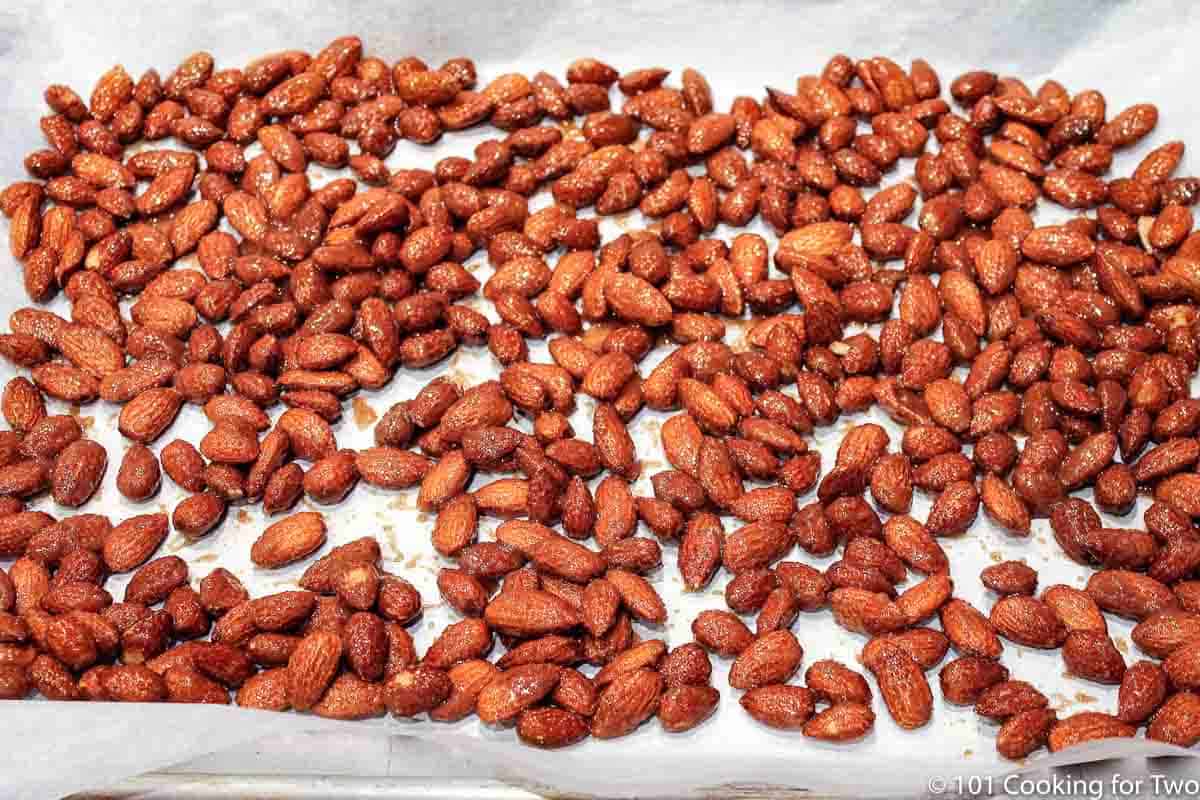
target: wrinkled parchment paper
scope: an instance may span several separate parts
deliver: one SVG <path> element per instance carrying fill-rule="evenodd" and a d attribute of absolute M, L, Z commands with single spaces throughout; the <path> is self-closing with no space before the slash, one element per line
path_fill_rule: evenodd
<path fill-rule="evenodd" d="M 1108 97 L 1110 114 L 1134 102 L 1157 101 L 1162 117 L 1152 145 L 1171 139 L 1200 142 L 1200 115 L 1191 103 L 1200 8 L 1179 5 L 1066 2 L 884 3 L 663 2 L 620 6 L 580 1 L 483 3 L 443 0 L 372 5 L 301 0 L 247 3 L 222 1 L 193 4 L 19 2 L 0 11 L 0 119 L 0 181 L 20 178 L 23 155 L 42 145 L 37 126 L 45 84 L 67 82 L 86 98 L 97 75 L 119 61 L 134 75 L 153 65 L 165 76 L 184 55 L 202 48 L 215 54 L 219 67 L 242 65 L 261 53 L 292 47 L 316 50 L 337 34 L 363 35 L 369 52 L 391 61 L 415 53 L 434 65 L 459 54 L 475 58 L 482 82 L 508 71 L 562 70 L 576 56 L 597 55 L 622 71 L 643 66 L 696 67 L 706 74 L 722 109 L 739 93 L 760 96 L 765 85 L 790 89 L 799 74 L 818 72 L 830 54 L 888 55 L 906 66 L 914 56 L 928 59 L 947 83 L 964 69 L 984 67 L 1037 84 L 1051 75 L 1073 91 L 1099 87 Z M 726 684 L 727 663 L 715 659 L 713 684 L 722 690 L 722 704 L 714 717 L 690 733 L 668 736 L 654 723 L 617 742 L 591 741 L 551 755 L 517 745 L 512 731 L 490 731 L 472 720 L 450 725 L 394 720 L 339 724 L 297 714 L 275 715 L 226 708 L 25 702 L 0 707 L 0 797 L 54 797 L 222 750 L 242 755 L 260 737 L 290 735 L 329 763 L 322 741 L 348 749 L 360 737 L 392 735 L 388 759 L 405 760 L 404 737 L 421 737 L 471 760 L 479 774 L 550 794 L 666 796 L 780 786 L 821 794 L 865 796 L 924 794 L 931 776 L 1003 774 L 1017 768 L 994 754 L 995 726 L 940 700 L 934 670 L 934 720 L 919 732 L 901 732 L 877 698 L 875 732 L 856 745 L 833 746 L 766 729 L 749 719 Z M 369 532 L 380 538 L 387 567 L 416 583 L 428 605 L 413 633 L 423 649 L 450 616 L 440 603 L 434 580 L 441 563 L 428 544 L 433 517 L 415 510 L 415 492 L 382 492 L 360 485 L 345 503 L 326 510 L 331 547 Z M 952 560 L 957 594 L 986 611 L 994 600 L 977 581 L 980 569 L 998 560 L 1024 559 L 1039 571 L 1042 584 L 1084 585 L 1088 572 L 1062 557 L 1042 519 L 1028 539 L 1012 539 L 981 516 L 967 536 L 943 542 Z M 265 524 L 257 507 L 234 508 L 220 531 L 195 545 L 172 533 L 162 552 L 176 552 L 191 562 L 193 583 L 218 564 L 237 572 L 255 595 L 291 586 L 305 565 L 277 571 L 256 571 L 248 561 L 249 546 Z M 340 447 L 367 446 L 374 418 L 442 372 L 468 385 L 497 372 L 487 351 L 475 348 L 423 372 L 403 372 L 382 392 L 362 392 L 336 427 Z M 1061 714 L 1115 709 L 1116 689 L 1065 677 L 1061 656 L 1006 643 L 1004 661 L 1014 675 L 1042 687 Z M 125 444 L 115 427 L 115 409 L 102 403 L 75 409 L 89 435 L 107 446 L 111 463 L 102 488 L 89 507 L 119 518 L 173 507 L 184 496 L 169 482 L 146 504 L 129 503 L 115 491 L 115 475 Z M 640 631 L 676 644 L 690 640 L 690 622 L 702 608 L 723 607 L 723 577 L 701 594 L 683 594 L 669 546 L 663 568 L 653 579 L 668 603 L 672 620 L 662 629 Z M 865 640 L 836 626 L 828 611 L 802 615 L 794 628 L 805 649 L 805 664 L 830 656 L 852 665 Z M 1095 744 L 1051 758 L 1043 751 L 1028 767 L 1180 751 L 1140 740 Z M 389 166 L 429 166 L 445 155 L 464 155 L 491 130 L 452 135 L 432 150 L 400 143 Z M 666 466 L 657 437 L 663 415 L 643 411 L 633 426 L 645 472 L 634 491 L 649 495 L 649 476 Z M 843 430 L 868 418 L 885 424 L 898 444 L 900 429 L 875 413 L 844 418 L 814 436 L 829 465 Z M 17 266 L 4 250 L 0 319 L 26 303 Z M 155 450 L 178 435 L 197 441 L 206 429 L 200 409 L 190 406 Z M 1138 658 L 1126 623 L 1110 617 L 1111 633 L 1130 664 Z M 582 396 L 573 421 L 580 437 L 590 437 L 591 402 Z M 1120 155 L 1112 174 L 1127 174 L 1143 150 Z M 604 223 L 606 238 L 640 223 L 634 217 Z M 730 323 L 729 344 L 740 347 L 746 326 Z M 469 264 L 482 279 L 491 272 L 479 254 Z M 923 520 L 930 501 L 918 495 L 912 515 Z M 362 767 L 372 775 L 394 774 L 390 763 Z M 1134 515 L 1107 524 L 1136 526 L 1143 504 Z M 294 736 L 298 731 L 328 731 L 330 738 Z M 33 506 L 62 515 L 47 497 Z M 663 356 L 661 350 L 646 359 L 643 375 Z M 534 360 L 548 360 L 544 346 L 533 346 Z M 205 768 L 220 772 L 221 756 L 213 756 Z M 827 566 L 797 550 L 789 557 Z M 266 760 L 255 771 L 281 772 Z M 421 765 L 408 763 L 405 774 L 420 774 Z M 61 298 L 49 307 L 65 314 Z M 1196 169 L 1190 157 L 1181 175 Z"/>

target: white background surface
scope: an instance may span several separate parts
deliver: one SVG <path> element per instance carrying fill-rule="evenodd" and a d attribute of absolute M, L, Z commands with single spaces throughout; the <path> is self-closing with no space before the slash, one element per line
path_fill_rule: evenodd
<path fill-rule="evenodd" d="M 19 3 L 0 11 L 0 183 L 21 178 L 23 154 L 43 145 L 37 125 L 46 83 L 65 82 L 87 99 L 96 76 L 119 62 L 135 77 L 152 65 L 165 77 L 188 52 L 208 49 L 221 67 L 240 66 L 265 52 L 298 46 L 314 52 L 335 36 L 353 32 L 365 38 L 367 52 L 390 61 L 415 53 L 433 65 L 460 54 L 476 59 L 481 84 L 504 72 L 547 70 L 559 76 L 576 56 L 596 56 L 622 70 L 655 66 L 700 69 L 711 82 L 719 109 L 739 94 L 761 95 L 767 85 L 790 89 L 798 75 L 818 72 L 831 54 L 888 55 L 906 67 L 914 56 L 928 59 L 939 72 L 944 88 L 965 69 L 984 68 L 1021 77 L 1034 88 L 1051 76 L 1071 89 L 1100 88 L 1108 99 L 1110 116 L 1133 102 L 1156 101 L 1162 116 L 1148 147 L 1173 139 L 1200 143 L 1200 114 L 1193 103 L 1200 10 L 1185 4 L 979 2 L 954 8 L 942 3 L 659 3 L 634 6 L 582 2 L 482 4 L 441 0 L 370 7 L 363 4 L 274 0 L 266 3 L 140 4 Z M 653 722 L 619 742 L 591 742 L 551 755 L 519 746 L 511 732 L 483 731 L 474 720 L 448 726 L 387 720 L 343 726 L 297 715 L 265 715 L 227 709 L 21 703 L 0 707 L 0 797 L 44 797 L 105 783 L 193 758 L 187 769 L 205 772 L 441 776 L 460 772 L 585 794 L 674 794 L 717 787 L 772 785 L 855 796 L 921 793 L 932 775 L 980 775 L 1012 769 L 994 755 L 994 726 L 935 699 L 934 721 L 919 732 L 899 732 L 877 698 L 877 729 L 861 744 L 837 747 L 765 729 L 749 719 L 725 683 L 726 664 L 714 659 L 714 683 L 724 695 L 717 715 L 691 733 L 668 736 Z M 359 485 L 348 502 L 327 511 L 331 546 L 367 533 L 379 535 L 388 567 L 420 587 L 429 609 L 414 633 L 421 648 L 446 621 L 434 583 L 439 562 L 428 544 L 432 519 L 412 509 L 415 492 L 383 493 Z M 965 538 L 946 542 L 958 594 L 986 612 L 994 599 L 978 582 L 978 571 L 996 559 L 1023 558 L 1040 571 L 1042 587 L 1059 581 L 1082 587 L 1088 573 L 1062 557 L 1042 519 L 1028 540 L 1014 540 L 988 525 L 982 516 Z M 201 543 L 187 546 L 173 533 L 165 548 L 188 558 L 196 581 L 216 565 L 229 566 L 258 594 L 291 584 L 305 566 L 264 574 L 249 567 L 248 548 L 263 526 L 261 515 L 250 506 Z M 1061 657 L 1007 643 L 1004 661 L 1014 675 L 1043 688 L 1063 715 L 1085 710 L 1115 710 L 1115 689 L 1064 678 Z M 109 447 L 110 470 L 93 505 L 117 518 L 173 506 L 183 496 L 166 480 L 161 494 L 145 504 L 129 504 L 115 491 L 115 473 L 124 446 L 113 420 L 115 409 L 97 403 L 79 412 L 93 421 L 87 433 Z M 699 595 L 682 595 L 671 548 L 666 548 L 664 568 L 653 579 L 668 602 L 672 621 L 660 634 L 674 644 L 690 640 L 690 620 L 703 608 L 724 607 L 720 581 Z M 805 665 L 832 656 L 852 666 L 864 640 L 837 627 L 828 612 L 802 615 L 794 628 L 805 649 Z M 459 376 L 495 373 L 487 351 L 475 349 L 421 374 L 403 374 L 382 392 L 362 395 L 378 415 L 444 369 Z M 387 161 L 391 167 L 429 166 L 445 154 L 469 155 L 473 143 L 497 133 L 488 129 L 450 136 L 433 150 L 402 144 Z M 656 432 L 662 417 L 645 411 L 634 425 L 645 472 L 635 491 L 650 495 L 649 476 L 665 467 Z M 16 263 L 0 253 L 0 319 L 26 303 Z M 366 446 L 372 433 L 348 411 L 336 429 L 340 446 Z M 195 439 L 205 430 L 200 409 L 188 408 L 155 449 L 179 435 Z M 866 419 L 856 415 L 817 433 L 828 467 L 843 429 Z M 1126 624 L 1110 618 L 1110 629 L 1130 664 L 1137 659 Z M 386 733 L 412 734 L 451 746 L 446 756 L 438 755 Z M 591 404 L 581 396 L 575 431 L 589 439 Z M 1112 175 L 1127 174 L 1139 156 L 1119 156 Z M 333 739 L 298 734 L 304 728 L 342 729 Z M 918 496 L 913 514 L 923 520 L 929 500 Z M 1189 760 L 1170 767 L 1200 778 Z M 1198 161 L 1188 155 L 1179 174 L 1191 174 Z M 276 736 L 257 749 L 245 743 L 266 735 Z M 663 355 L 656 352 L 642 364 L 643 375 Z M 826 565 L 796 550 L 790 558 Z M 61 515 L 46 498 L 36 506 Z M 486 275 L 485 257 L 470 259 Z M 1113 525 L 1137 525 L 1137 518 L 1112 521 Z M 730 344 L 741 335 L 731 324 Z"/>

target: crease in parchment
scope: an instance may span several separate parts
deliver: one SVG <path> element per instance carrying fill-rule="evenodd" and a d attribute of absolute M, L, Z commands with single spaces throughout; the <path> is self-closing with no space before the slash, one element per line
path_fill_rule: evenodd
<path fill-rule="evenodd" d="M 469 726 L 444 728 L 387 720 L 344 722 L 299 715 L 205 706 L 38 703 L 4 704 L 5 735 L 39 741 L 39 751 L 0 749 L 0 796 L 16 800 L 57 796 L 84 788 L 99 788 L 138 773 L 159 769 L 200 753 L 248 746 L 264 737 L 305 732 L 392 738 L 389 749 L 394 751 L 405 737 L 418 737 L 469 755 L 473 763 L 490 768 L 493 779 L 545 796 L 709 796 L 735 785 L 830 794 L 847 789 L 845 770 L 853 765 L 853 755 L 830 748 L 822 753 L 830 768 L 824 775 L 809 769 L 799 782 L 788 780 L 787 760 L 800 757 L 802 752 L 773 754 L 757 764 L 689 762 L 687 770 L 661 770 L 662 755 L 637 733 L 621 745 L 632 749 L 617 754 L 621 770 L 607 773 L 598 785 L 595 755 L 568 751 L 552 754 L 515 746 L 499 737 L 511 734 L 475 736 Z M 1055 754 L 1044 754 L 1023 763 L 970 764 L 964 761 L 926 760 L 915 754 L 883 771 L 855 775 L 854 793 L 858 796 L 916 793 L 930 776 L 1002 776 L 1105 760 L 1134 757 L 1198 757 L 1195 751 L 1152 741 L 1123 739 L 1092 742 Z M 100 730 L 109 747 L 94 746 Z"/>

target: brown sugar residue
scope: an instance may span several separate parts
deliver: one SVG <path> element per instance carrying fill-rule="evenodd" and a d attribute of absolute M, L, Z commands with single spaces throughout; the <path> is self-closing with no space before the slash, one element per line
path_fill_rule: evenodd
<path fill-rule="evenodd" d="M 580 127 L 572 120 L 567 120 L 560 123 L 558 126 L 563 135 L 564 141 L 585 141 L 584 135 Z"/>
<path fill-rule="evenodd" d="M 1083 692 L 1077 692 L 1074 697 L 1075 702 L 1083 704 L 1094 703 L 1098 700 L 1096 697 L 1087 694 Z"/>
<path fill-rule="evenodd" d="M 248 523 L 251 519 L 250 515 L 246 509 L 240 509 L 237 515 L 237 521 L 242 524 Z"/>
<path fill-rule="evenodd" d="M 355 423 L 361 431 L 371 425 L 378 419 L 378 415 L 374 408 L 365 400 L 360 397 L 355 397 L 352 402 L 354 418 Z"/>
<path fill-rule="evenodd" d="M 628 232 L 637 228 L 638 221 L 632 213 L 627 213 L 610 217 L 611 221 L 623 232 Z"/>
<path fill-rule="evenodd" d="M 95 417 L 88 415 L 83 415 L 81 407 L 77 405 L 70 405 L 67 410 L 68 415 L 75 418 L 77 422 L 83 430 L 91 430 L 95 425 Z"/>
<path fill-rule="evenodd" d="M 757 323 L 755 319 L 734 319 L 726 321 L 727 333 L 726 338 L 729 342 L 730 349 L 737 354 L 754 349 L 749 337 L 751 332 Z"/>

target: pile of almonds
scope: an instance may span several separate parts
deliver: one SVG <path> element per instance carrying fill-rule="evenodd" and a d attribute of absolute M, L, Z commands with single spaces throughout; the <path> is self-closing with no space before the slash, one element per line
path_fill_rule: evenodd
<path fill-rule="evenodd" d="M 1200 359 L 1200 233 L 1191 233 L 1200 179 L 1172 177 L 1185 149 L 1175 141 L 1149 152 L 1129 178 L 1106 178 L 1115 152 L 1139 143 L 1158 123 L 1153 104 L 1109 114 L 1103 94 L 970 71 L 950 84 L 951 106 L 931 65 L 834 56 L 820 74 L 716 112 L 706 79 L 690 68 L 671 89 L 665 68 L 620 73 L 594 58 L 571 63 L 564 84 L 548 73 L 502 75 L 480 89 L 471 60 L 383 62 L 346 36 L 314 55 L 292 50 L 219 71 L 208 53 L 192 54 L 164 80 L 152 69 L 135 82 L 119 65 L 100 77 L 87 103 L 65 85 L 46 89 L 45 148 L 25 159 L 31 177 L 0 194 L 27 292 L 36 305 L 66 294 L 70 320 L 35 306 L 13 313 L 0 353 L 30 373 L 4 388 L 0 464 L 0 584 L 0 697 L 228 703 L 347 719 L 391 714 L 514 725 L 521 740 L 544 748 L 628 734 L 653 715 L 668 732 L 692 729 L 718 706 L 709 657 L 732 659 L 728 681 L 753 719 L 829 742 L 856 741 L 874 726 L 874 690 L 899 727 L 925 726 L 934 708 L 927 672 L 940 665 L 941 696 L 1000 724 L 996 748 L 1007 758 L 1135 732 L 1188 747 L 1200 740 L 1200 429 L 1200 403 L 1188 390 Z M 253 599 L 233 574 L 218 568 L 193 585 L 184 559 L 155 555 L 172 528 L 192 540 L 215 533 L 231 504 L 258 503 L 278 519 L 253 543 L 252 562 L 270 570 L 313 557 L 327 541 L 322 512 L 289 513 L 302 495 L 323 506 L 344 501 L 359 481 L 391 491 L 419 486 L 418 507 L 437 514 L 432 544 L 450 564 L 437 577 L 442 598 L 462 616 L 419 655 L 407 630 L 423 609 L 414 586 L 382 569 L 379 544 L 369 536 L 330 550 L 309 565 L 296 589 Z M 987 614 L 957 597 L 942 538 L 967 535 L 980 510 L 1016 538 L 1047 516 L 1063 555 L 1096 569 L 1085 590 L 1055 584 L 1037 595 L 1038 573 L 1019 561 L 994 564 L 977 578 L 998 597 Z M 27 510 L 25 500 L 48 491 L 64 511 L 84 507 L 105 475 L 109 456 L 69 414 L 48 414 L 45 400 L 121 403 L 119 491 L 136 502 L 156 494 L 161 473 L 192 494 L 172 511 L 124 519 Z M 355 390 L 383 388 L 398 369 L 436 366 L 461 346 L 489 348 L 500 377 L 465 389 L 440 377 L 381 417 L 370 449 L 340 450 L 332 425 Z M 1073 676 L 1120 687 L 1118 709 L 1058 718 L 1041 691 L 1002 664 L 1005 643 L 1058 650 Z M 651 581 L 665 546 L 677 547 L 681 581 L 696 592 L 727 569 L 726 610 L 705 610 L 691 623 L 695 641 L 672 648 L 633 629 L 664 624 L 668 611 Z M 803 660 L 797 618 L 829 607 L 835 623 L 866 638 L 860 660 L 876 686 L 846 664 L 819 659 L 793 684 Z M 425 171 L 384 164 L 400 138 L 424 144 L 485 122 L 504 133 Z M 642 468 L 628 426 L 643 407 L 676 412 L 660 429 L 670 469 L 651 476 L 652 498 L 631 493 Z M 851 427 L 826 470 L 805 435 L 875 405 L 907 428 L 897 448 L 877 424 Z M 196 447 L 180 438 L 159 447 L 184 403 L 201 405 L 212 427 Z M 602 216 L 638 210 L 656 223 L 604 243 L 589 207 Z M 1108 635 L 1105 613 L 1138 620 L 1131 639 L 1148 658 L 1129 666 Z M 1127 514 L 1141 492 L 1154 494 L 1141 529 L 1108 529 L 1084 492 L 1106 513 Z M 590 440 L 577 437 L 568 418 L 579 390 L 595 400 Z M 1063 225 L 1037 227 L 1030 214 L 1041 197 L 1080 214 Z M 746 348 L 729 347 L 725 320 L 751 316 Z M 772 254 L 764 236 L 733 231 L 759 217 L 782 238 Z M 796 546 L 814 556 L 842 555 L 824 571 L 788 559 Z M 482 251 L 495 271 L 482 287 L 463 262 Z M 934 498 L 924 523 L 908 515 L 916 489 Z M 354 173 L 312 187 L 310 164 Z M 527 340 L 545 338 L 553 363 L 531 362 Z M 103 586 L 119 573 L 133 573 L 119 603 Z M 480 517 L 503 518 L 493 540 L 478 541 Z M 650 370 L 638 364 L 664 342 L 677 346 Z M 465 302 L 481 289 L 499 324 Z M 530 197 L 548 186 L 554 202 L 531 211 Z M 900 159 L 916 159 L 912 182 L 898 176 Z"/>

